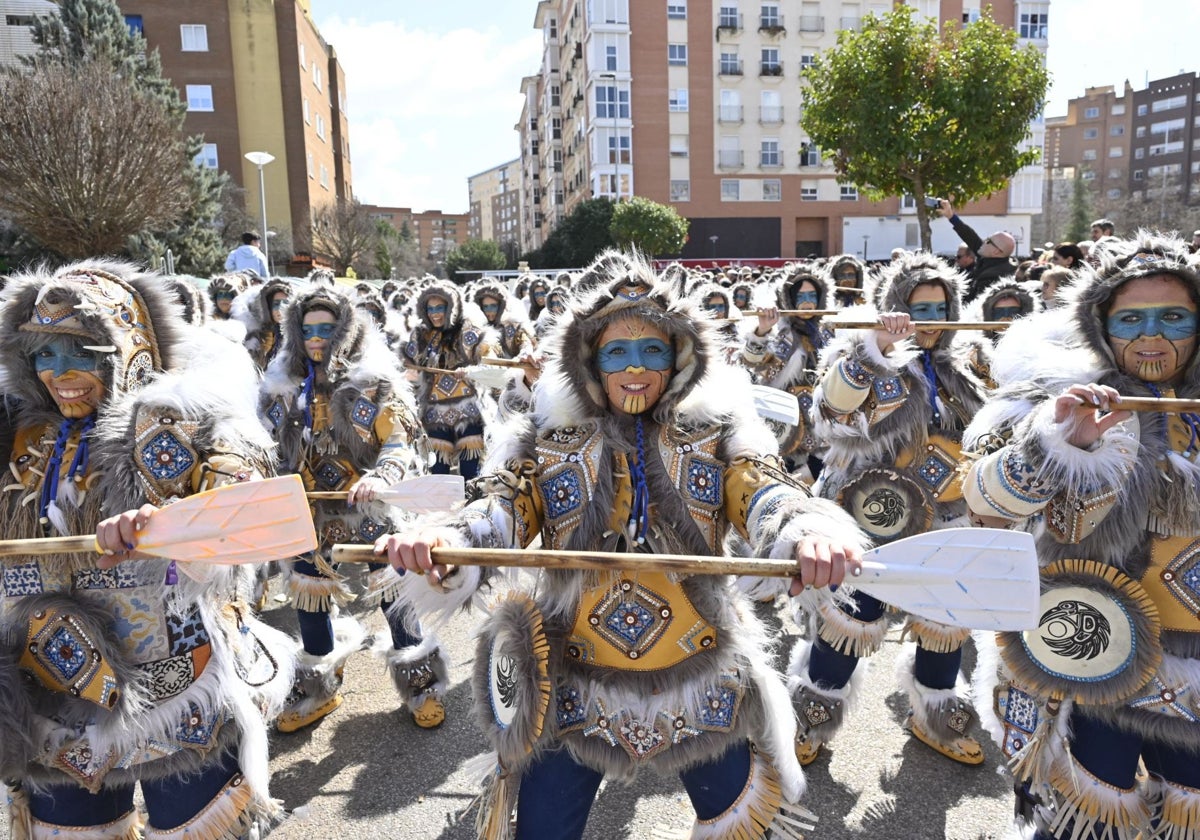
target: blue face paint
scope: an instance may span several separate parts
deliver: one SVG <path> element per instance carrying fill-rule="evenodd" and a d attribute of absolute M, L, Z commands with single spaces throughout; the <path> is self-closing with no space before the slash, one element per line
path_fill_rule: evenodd
<path fill-rule="evenodd" d="M 448 306 L 444 304 L 439 305 L 435 304 L 429 304 L 426 308 L 427 314 L 431 315 L 440 314 L 444 315 L 447 311 Z"/>
<path fill-rule="evenodd" d="M 914 303 L 909 305 L 909 313 L 913 321 L 946 321 L 948 310 L 947 302 L 924 302 Z"/>
<path fill-rule="evenodd" d="M 819 302 L 819 294 L 815 291 L 800 291 L 795 294 L 794 301 L 794 305 L 798 307 L 804 304 L 811 304 L 816 307 Z"/>
<path fill-rule="evenodd" d="M 494 314 L 499 312 L 499 304 L 493 303 L 485 303 L 480 307 L 485 314 Z M 429 307 L 429 310 L 432 311 L 433 307 Z"/>
<path fill-rule="evenodd" d="M 706 303 L 703 308 L 717 318 L 724 318 L 728 316 L 728 308 L 725 303 L 721 302 Z"/>
<path fill-rule="evenodd" d="M 337 329 L 337 325 L 333 323 L 318 323 L 316 324 L 304 324 L 302 327 L 302 334 L 305 341 L 316 339 L 328 340 L 333 336 Z"/>
<path fill-rule="evenodd" d="M 598 365 L 601 372 L 607 374 L 622 372 L 631 367 L 641 367 L 651 371 L 670 371 L 674 362 L 674 352 L 668 343 L 658 338 L 644 338 L 640 339 L 614 339 L 600 347 L 597 356 Z"/>
<path fill-rule="evenodd" d="M 1019 306 L 1002 306 L 994 307 L 992 313 L 993 320 L 1013 320 L 1021 316 L 1021 307 Z"/>
<path fill-rule="evenodd" d="M 99 368 L 99 360 L 95 351 L 85 349 L 79 340 L 66 336 L 57 336 L 47 345 L 33 354 L 33 362 L 37 372 L 51 371 L 55 379 L 64 376 L 70 371 L 93 372 Z"/>
<path fill-rule="evenodd" d="M 1181 306 L 1168 306 L 1164 307 L 1143 307 L 1122 309 L 1111 313 L 1107 319 L 1107 330 L 1110 337 L 1130 342 L 1142 336 L 1161 336 L 1170 341 L 1182 340 L 1193 337 L 1196 333 L 1197 323 L 1197 313 Z"/>

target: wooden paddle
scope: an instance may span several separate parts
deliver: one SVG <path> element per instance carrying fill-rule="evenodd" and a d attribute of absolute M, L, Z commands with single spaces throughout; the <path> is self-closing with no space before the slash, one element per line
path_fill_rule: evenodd
<path fill-rule="evenodd" d="M 934 621 L 985 630 L 1025 630 L 1038 625 L 1039 572 L 1033 537 L 1028 533 L 998 529 L 964 528 L 939 530 L 899 540 L 871 550 L 864 555 L 862 575 L 849 581 L 858 589 L 899 608 Z M 502 549 L 438 548 L 432 550 L 433 559 L 440 564 L 609 571 L 762 576 L 767 577 L 799 577 L 800 565 L 793 560 L 571 551 L 522 551 Z M 336 545 L 332 548 L 332 561 L 380 562 L 370 546 Z"/>
<path fill-rule="evenodd" d="M 224 565 L 252 562 L 259 563 L 291 557 L 316 550 L 317 540 L 302 481 L 298 475 L 236 483 L 193 495 L 155 511 L 139 535 L 136 549 L 139 553 L 185 562 L 201 562 Z M 0 558 L 88 552 L 100 553 L 94 535 L 0 541 Z"/>
<path fill-rule="evenodd" d="M 1119 403 L 1110 403 L 1110 410 L 1127 410 L 1141 412 L 1186 413 L 1195 412 L 1200 412 L 1200 399 L 1161 398 L 1122 396 Z"/>
<path fill-rule="evenodd" d="M 1010 326 L 1012 322 L 972 322 L 912 321 L 911 326 L 918 330 L 940 330 L 944 331 L 967 330 L 1004 330 Z M 836 329 L 884 329 L 883 324 L 876 322 L 844 322 L 835 320 L 826 322 L 826 326 Z"/>
<path fill-rule="evenodd" d="M 400 507 L 410 512 L 421 513 L 448 511 L 465 500 L 465 481 L 460 475 L 423 475 L 404 480 L 390 486 L 376 494 L 376 500 Z M 343 501 L 347 499 L 348 491 L 310 491 L 305 494 L 309 500 L 324 500 Z"/>
<path fill-rule="evenodd" d="M 532 369 L 538 369 L 538 366 L 532 362 L 524 362 L 514 359 L 508 359 L 496 357 L 486 357 L 482 359 L 484 365 L 509 368 Z"/>

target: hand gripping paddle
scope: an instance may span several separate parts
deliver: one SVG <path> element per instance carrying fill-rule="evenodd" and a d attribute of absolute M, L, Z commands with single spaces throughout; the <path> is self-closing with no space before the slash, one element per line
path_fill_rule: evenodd
<path fill-rule="evenodd" d="M 259 563 L 300 555 L 317 549 L 317 540 L 301 477 L 292 476 L 231 484 L 193 495 L 155 511 L 139 535 L 136 549 L 139 553 L 184 562 L 201 562 L 224 565 L 252 562 Z M 99 551 L 94 535 L 0 541 L 0 557 L 12 557 Z"/>
<path fill-rule="evenodd" d="M 887 603 L 927 619 L 953 625 L 993 631 L 1029 629 L 1038 626 L 1039 572 L 1033 537 L 1026 533 L 999 529 L 961 528 L 934 531 L 890 543 L 864 553 L 862 575 L 846 582 Z M 800 576 L 800 566 L 796 561 L 652 554 L 561 551 L 521 551 L 501 549 L 456 549 L 439 547 L 432 550 L 434 561 L 442 564 L 571 569 L 608 570 L 787 577 Z M 380 562 L 370 546 L 335 545 L 332 554 L 333 561 Z"/>

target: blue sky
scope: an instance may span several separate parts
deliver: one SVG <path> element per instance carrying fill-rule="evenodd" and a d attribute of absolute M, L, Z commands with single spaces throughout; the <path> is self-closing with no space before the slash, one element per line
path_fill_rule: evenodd
<path fill-rule="evenodd" d="M 312 0 L 314 19 L 346 68 L 354 190 L 362 202 L 464 213 L 468 208 L 466 177 L 519 156 L 516 130 L 522 101 L 519 91 L 521 77 L 537 73 L 541 56 L 541 34 L 532 28 L 537 0 L 459 0 L 453 3 L 424 0 Z M 1126 0 L 1051 0 L 1048 62 L 1053 78 L 1046 114 L 1065 114 L 1067 98 L 1081 96 L 1087 86 L 1115 85 L 1120 91 L 1127 77 L 1136 90 L 1147 80 L 1200 69 L 1188 48 L 1200 17 L 1192 0 L 1154 0 L 1136 5 Z M 633 3 L 650 3 L 662 0 L 629 0 Z"/>

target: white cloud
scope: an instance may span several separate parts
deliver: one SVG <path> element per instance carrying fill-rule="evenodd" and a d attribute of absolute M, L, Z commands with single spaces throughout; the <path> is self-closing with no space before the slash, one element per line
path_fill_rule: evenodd
<path fill-rule="evenodd" d="M 521 39 L 505 39 L 497 29 L 475 30 L 464 28 L 442 33 L 407 27 L 401 22 L 364 22 L 335 15 L 318 23 L 322 35 L 334 48 L 346 72 L 354 194 L 365 203 L 459 212 L 468 210 L 466 177 L 519 156 L 519 142 L 513 126 L 519 120 L 522 103 L 520 79 L 537 71 L 541 54 L 541 34 L 532 30 Z"/>

